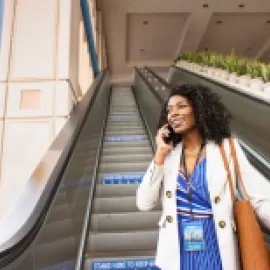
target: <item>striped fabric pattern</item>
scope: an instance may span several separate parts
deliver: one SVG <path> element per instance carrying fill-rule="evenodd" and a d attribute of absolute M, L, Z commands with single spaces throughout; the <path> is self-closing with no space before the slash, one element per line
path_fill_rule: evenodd
<path fill-rule="evenodd" d="M 183 221 L 191 218 L 190 205 L 188 198 L 188 192 L 187 194 L 188 184 L 187 179 L 181 171 L 179 171 L 177 182 L 177 201 L 178 223 L 180 247 L 181 270 L 222 270 L 222 265 L 213 218 L 211 206 L 211 202 L 208 190 L 206 178 L 206 157 L 196 167 L 191 177 L 192 183 L 192 212 L 195 220 L 200 220 L 203 226 L 205 245 L 205 251 L 185 251 L 183 248 L 184 244 L 183 235 Z"/>

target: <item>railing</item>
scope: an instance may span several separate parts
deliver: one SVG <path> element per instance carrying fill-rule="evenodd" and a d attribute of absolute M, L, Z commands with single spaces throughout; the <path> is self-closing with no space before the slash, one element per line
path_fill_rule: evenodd
<path fill-rule="evenodd" d="M 39 231 L 48 212 L 63 175 L 79 136 L 81 129 L 85 122 L 88 114 L 91 110 L 100 88 L 105 79 L 108 70 L 101 72 L 88 91 L 83 99 L 72 112 L 68 121 L 38 165 L 26 185 L 25 189 L 15 205 L 0 221 L 0 268 L 6 266 L 20 256 L 24 251 L 28 249 L 34 239 Z"/>

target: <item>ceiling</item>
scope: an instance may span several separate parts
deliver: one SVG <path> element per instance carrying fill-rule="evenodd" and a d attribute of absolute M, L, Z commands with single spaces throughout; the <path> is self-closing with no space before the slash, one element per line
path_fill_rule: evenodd
<path fill-rule="evenodd" d="M 164 76 L 167 72 L 175 57 L 183 50 L 194 51 L 206 50 L 227 53 L 234 49 L 237 54 L 246 56 L 255 59 L 270 62 L 270 0 L 264 0 L 187 0 L 97 0 L 97 8 L 102 14 L 109 68 L 114 82 L 121 82 L 131 80 L 133 66 L 149 66 Z"/>

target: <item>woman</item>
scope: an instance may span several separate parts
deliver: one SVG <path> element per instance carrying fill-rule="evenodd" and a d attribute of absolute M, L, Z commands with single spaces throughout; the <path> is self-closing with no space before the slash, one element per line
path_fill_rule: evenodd
<path fill-rule="evenodd" d="M 196 85 L 182 85 L 173 88 L 169 98 L 164 107 L 160 121 L 160 127 L 156 139 L 157 149 L 154 158 L 149 167 L 137 192 L 137 205 L 140 210 L 145 211 L 151 210 L 161 198 L 163 210 L 159 224 L 160 228 L 156 260 L 156 265 L 162 269 L 175 270 L 197 269 L 204 270 L 240 270 L 236 229 L 231 197 L 227 175 L 219 149 L 219 145 L 223 143 L 230 165 L 230 169 L 234 171 L 228 139 L 231 135 L 230 124 L 230 115 L 217 96 L 204 86 Z M 250 197 L 252 205 L 261 223 L 270 229 L 270 198 L 263 197 L 257 190 L 260 186 L 259 181 L 266 181 L 249 163 L 236 140 L 234 139 L 241 172 L 245 186 Z M 232 172 L 234 184 L 236 175 Z"/>

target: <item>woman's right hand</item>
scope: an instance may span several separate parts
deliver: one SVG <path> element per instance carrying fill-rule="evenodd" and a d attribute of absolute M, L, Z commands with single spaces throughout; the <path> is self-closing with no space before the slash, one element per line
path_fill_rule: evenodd
<path fill-rule="evenodd" d="M 165 143 L 164 138 L 168 137 L 170 134 L 170 132 L 168 128 L 168 124 L 166 124 L 161 128 L 159 129 L 156 138 L 156 142 L 157 148 L 154 160 L 156 164 L 161 165 L 163 164 L 168 153 L 172 151 L 173 147 L 173 143 L 171 142 L 167 144 Z"/>

